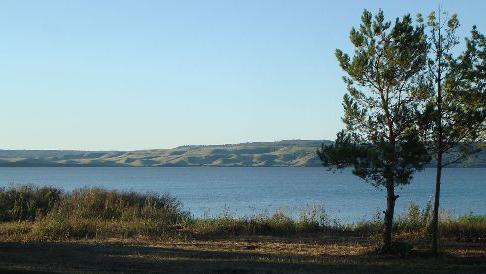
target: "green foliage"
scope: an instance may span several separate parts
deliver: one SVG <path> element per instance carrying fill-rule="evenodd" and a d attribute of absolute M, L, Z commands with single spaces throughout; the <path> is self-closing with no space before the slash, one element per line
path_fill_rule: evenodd
<path fill-rule="evenodd" d="M 439 11 L 438 17 L 434 11 L 429 15 L 427 25 L 429 31 L 428 44 L 428 69 L 426 84 L 429 90 L 430 95 L 423 110 L 420 114 L 419 125 L 423 132 L 422 139 L 427 142 L 429 151 L 436 159 L 437 172 L 436 177 L 434 211 L 432 225 L 432 252 L 436 253 L 438 249 L 438 237 L 441 171 L 443 167 L 451 163 L 462 160 L 472 154 L 480 151 L 476 143 L 483 137 L 486 129 L 486 77 L 485 73 L 486 55 L 486 41 L 484 36 L 479 33 L 474 26 L 471 32 L 471 38 L 466 38 L 466 47 L 462 53 L 455 55 L 455 48 L 459 43 L 456 31 L 460 24 L 457 15 L 453 15 L 444 22 L 442 18 L 443 12 Z M 443 154 L 449 151 L 453 151 L 447 159 L 443 159 Z"/>
<path fill-rule="evenodd" d="M 317 153 L 324 165 L 333 165 L 339 167 L 352 166 L 355 175 L 376 186 L 385 186 L 387 191 L 387 208 L 385 214 L 383 241 L 385 250 L 391 251 L 393 221 L 395 201 L 398 197 L 394 191 L 395 186 L 409 183 L 414 172 L 423 168 L 430 159 L 424 144 L 419 137 L 421 128 L 417 127 L 418 113 L 423 107 L 423 100 L 427 95 L 423 77 L 427 59 L 427 46 L 423 24 L 415 25 L 409 14 L 396 19 L 394 24 L 385 20 L 381 9 L 374 17 L 369 11 L 364 10 L 359 28 L 351 28 L 350 39 L 354 47 L 354 53 L 352 57 L 338 49 L 335 54 L 341 67 L 347 73 L 343 79 L 347 87 L 347 92 L 343 98 L 344 115 L 343 120 L 347 129 L 339 133 L 334 144 L 322 147 Z"/>
<path fill-rule="evenodd" d="M 0 188 L 0 221 L 10 221 L 33 220 L 40 216 L 44 215 L 54 207 L 60 201 L 62 194 L 62 190 L 52 187 L 38 187 L 31 185 L 10 185 L 12 186 Z"/>
<path fill-rule="evenodd" d="M 445 237 L 453 237 L 458 240 L 465 241 L 480 241 L 486 239 L 486 215 L 466 215 L 468 216 L 463 216 L 456 219 L 452 219 L 450 218 L 441 220 L 439 223 L 439 228 L 440 236 Z"/>
<path fill-rule="evenodd" d="M 387 181 L 391 181 L 395 184 L 408 184 L 414 171 L 422 168 L 429 160 L 425 147 L 418 137 L 417 118 L 416 114 L 420 109 L 424 98 L 422 73 L 425 71 L 427 47 L 423 26 L 414 26 L 410 14 L 395 20 L 394 24 L 385 20 L 381 10 L 373 17 L 371 13 L 365 10 L 362 16 L 362 22 L 358 29 L 353 28 L 350 33 L 350 39 L 355 49 L 352 57 L 340 50 L 336 50 L 336 56 L 341 67 L 348 74 L 343 78 L 348 90 L 343 99 L 344 115 L 343 120 L 346 126 L 346 130 L 338 134 L 335 144 L 324 146 L 317 152 L 324 165 L 353 166 L 356 175 L 377 186 L 386 185 Z"/>
<path fill-rule="evenodd" d="M 486 223 L 486 215 L 474 215 L 470 214 L 470 215 L 460 217 L 458 220 L 458 222 L 463 223 Z"/>
<path fill-rule="evenodd" d="M 445 20 L 447 22 L 441 22 L 441 15 L 433 12 L 429 15 L 427 24 L 429 54 L 428 59 L 427 86 L 430 94 L 425 107 L 421 114 L 420 125 L 424 130 L 423 138 L 428 144 L 428 148 L 434 156 L 438 157 L 438 153 L 442 154 L 452 150 L 447 160 L 441 163 L 441 167 L 448 165 L 480 151 L 476 145 L 477 142 L 484 141 L 484 132 L 486 128 L 486 39 L 474 26 L 471 31 L 470 37 L 465 38 L 465 45 L 463 51 L 456 55 L 456 46 L 460 44 L 456 33 L 460 25 L 457 15 L 453 15 Z"/>
<path fill-rule="evenodd" d="M 368 182 L 376 186 L 385 186 L 387 191 L 387 207 L 385 213 L 383 240 L 383 250 L 392 251 L 392 232 L 395 201 L 398 197 L 395 193 L 395 186 L 409 183 L 414 172 L 423 168 L 431 160 L 423 142 L 420 138 L 423 129 L 417 126 L 424 100 L 428 95 L 426 82 L 424 78 L 427 62 L 427 43 L 423 24 L 415 24 L 409 14 L 397 19 L 393 22 L 386 21 L 382 9 L 374 17 L 369 11 L 364 10 L 359 28 L 351 28 L 350 40 L 355 49 L 352 57 L 340 50 L 336 50 L 336 56 L 341 67 L 347 75 L 342 78 L 348 89 L 343 98 L 344 115 L 342 119 L 347 129 L 338 134 L 335 144 L 322 147 L 317 153 L 324 165 L 344 166 L 349 165 L 353 167 L 353 173 Z"/>
<path fill-rule="evenodd" d="M 420 207 L 414 203 L 410 203 L 409 207 L 405 215 L 398 217 L 394 227 L 398 231 L 411 233 L 415 232 L 419 232 L 421 238 L 426 235 L 432 216 L 432 210 L 431 212 L 432 206 L 431 201 L 429 201 L 424 209 L 420 209 Z"/>
<path fill-rule="evenodd" d="M 317 226 L 310 226 L 309 223 L 314 223 L 316 220 L 295 221 L 279 210 L 269 217 L 263 215 L 259 215 L 248 218 L 239 218 L 227 215 L 212 219 L 195 219 L 188 223 L 188 227 L 195 232 L 197 236 L 201 236 L 205 237 L 212 236 L 233 236 L 266 235 L 291 235 L 300 232 L 318 231 L 320 228 Z"/>
<path fill-rule="evenodd" d="M 328 145 L 322 144 L 320 149 L 317 150 L 317 154 L 321 161 L 324 166 L 329 166 L 331 165 L 337 168 L 343 168 L 348 166 L 351 164 L 359 165 L 359 159 L 362 158 L 368 157 L 368 153 L 372 153 L 374 152 L 369 145 L 365 144 L 360 144 L 354 141 L 358 138 L 347 133 L 343 130 L 338 133 L 336 139 L 334 143 Z M 374 156 L 370 156 L 370 158 Z"/>
<path fill-rule="evenodd" d="M 394 151 L 394 155 L 399 158 L 393 159 L 394 181 L 395 185 L 403 185 L 409 183 L 415 170 L 421 170 L 430 159 L 424 145 L 418 138 L 417 134 L 412 131 L 404 137 L 402 141 L 393 145 L 384 142 L 378 144 L 360 143 L 354 136 L 344 131 L 340 131 L 337 135 L 335 143 L 330 145 L 324 145 L 316 152 L 325 167 L 331 165 L 338 168 L 343 168 L 350 165 L 353 166 L 353 173 L 375 186 L 386 186 L 387 174 L 390 170 L 390 161 L 385 157 Z"/>

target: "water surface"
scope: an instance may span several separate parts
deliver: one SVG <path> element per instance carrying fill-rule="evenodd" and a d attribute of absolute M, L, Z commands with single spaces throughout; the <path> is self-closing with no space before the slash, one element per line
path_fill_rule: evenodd
<path fill-rule="evenodd" d="M 215 216 L 226 210 L 237 216 L 246 216 L 262 213 L 271 213 L 280 208 L 296 217 L 298 212 L 314 205 L 322 205 L 331 216 L 346 222 L 372 218 L 377 212 L 381 212 L 385 206 L 385 192 L 365 183 L 347 170 L 335 173 L 323 168 L 270 167 L 265 168 L 184 167 L 156 168 L 94 167 L 1 167 L 0 172 L 0 185 L 4 186 L 13 183 L 26 183 L 57 186 L 69 191 L 84 186 L 96 186 L 108 189 L 131 190 L 146 192 L 169 192 L 183 202 L 185 208 L 196 216 Z M 478 214 L 486 214 L 486 168 L 449 168 L 444 170 L 444 176 L 442 190 L 442 206 L 450 210 L 452 214 L 467 214 L 471 212 Z M 433 194 L 435 169 L 428 169 L 416 175 L 411 184 L 396 191 L 401 196 L 397 201 L 397 212 L 403 212 L 412 201 L 422 206 L 426 204 Z"/>

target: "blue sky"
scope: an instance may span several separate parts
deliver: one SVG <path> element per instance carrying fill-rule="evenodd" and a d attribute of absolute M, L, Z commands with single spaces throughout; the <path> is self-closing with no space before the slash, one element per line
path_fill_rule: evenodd
<path fill-rule="evenodd" d="M 437 8 L 439 1 L 272 1 L 268 0 L 222 1 L 114 1 L 21 1 L 0 1 L 0 126 L 0 149 L 90 149 L 95 150 L 165 148 L 188 144 L 215 144 L 288 139 L 331 139 L 341 127 L 341 99 L 345 90 L 341 80 L 342 75 L 334 56 L 334 49 L 339 48 L 349 51 L 348 33 L 351 27 L 358 24 L 362 10 L 366 8 L 374 12 L 381 6 L 389 20 L 407 13 L 421 12 L 425 14 Z M 474 23 L 486 33 L 486 1 L 441 1 L 443 8 L 450 12 L 458 12 L 462 25 L 461 32 L 466 33 Z"/>

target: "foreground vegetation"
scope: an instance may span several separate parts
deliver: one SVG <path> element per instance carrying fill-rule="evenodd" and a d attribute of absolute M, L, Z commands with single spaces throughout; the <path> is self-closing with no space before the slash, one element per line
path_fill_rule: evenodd
<path fill-rule="evenodd" d="M 153 240 L 182 239 L 200 239 L 248 236 L 310 236 L 314 237 L 335 236 L 359 237 L 373 240 L 383 229 L 383 223 L 379 215 L 376 219 L 349 224 L 344 224 L 330 218 L 321 207 L 315 207 L 301 213 L 299 218 L 295 219 L 289 217 L 279 210 L 272 215 L 259 215 L 243 218 L 224 213 L 215 218 L 194 218 L 187 212 L 183 210 L 181 204 L 173 197 L 167 194 L 160 195 L 152 193 L 143 194 L 134 192 L 109 191 L 97 188 L 82 188 L 68 193 L 53 187 L 39 187 L 28 185 L 14 185 L 0 190 L 0 238 L 4 241 L 49 241 L 91 239 L 149 239 Z M 455 218 L 443 212 L 440 225 L 443 238 L 474 242 L 482 242 L 486 240 L 486 216 L 471 215 Z M 399 239 L 418 241 L 426 238 L 431 215 L 430 206 L 422 209 L 412 204 L 406 214 L 398 218 L 393 227 Z"/>
<path fill-rule="evenodd" d="M 350 224 L 342 224 L 330 218 L 322 208 L 316 207 L 301 213 L 299 218 L 293 219 L 280 212 L 269 215 L 258 215 L 245 218 L 234 217 L 227 213 L 215 218 L 193 218 L 173 196 L 163 194 L 111 191 L 95 188 L 83 188 L 68 193 L 53 187 L 39 187 L 28 185 L 15 185 L 0 189 L 0 271 L 23 271 L 30 270 L 70 272 L 99 271 L 105 272 L 136 271 L 192 272 L 237 273 L 298 273 L 305 272 L 352 273 L 358 271 L 362 273 L 433 272 L 486 272 L 486 216 L 466 216 L 455 218 L 443 213 L 440 224 L 443 241 L 442 254 L 438 257 L 426 254 L 426 244 L 431 213 L 429 207 L 421 209 L 412 204 L 407 213 L 399 218 L 396 223 L 398 256 L 388 257 L 376 253 L 383 225 L 381 218 Z"/>

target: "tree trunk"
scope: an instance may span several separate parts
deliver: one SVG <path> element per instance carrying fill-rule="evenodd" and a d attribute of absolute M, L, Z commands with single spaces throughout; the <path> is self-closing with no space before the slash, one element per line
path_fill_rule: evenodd
<path fill-rule="evenodd" d="M 388 107 L 385 107 L 385 117 L 387 121 L 389 143 L 390 147 L 390 151 L 387 151 L 386 156 L 388 165 L 384 173 L 386 179 L 387 201 L 387 207 L 385 213 L 383 239 L 383 246 L 381 252 L 384 253 L 392 253 L 392 238 L 393 218 L 394 214 L 395 202 L 398 196 L 395 195 L 395 178 L 396 146 L 396 142 L 394 130 L 392 121 L 389 114 Z M 385 105 L 387 106 L 388 102 L 385 100 Z"/>
<path fill-rule="evenodd" d="M 390 253 L 392 245 L 392 234 L 393 220 L 395 204 L 395 200 L 398 198 L 395 196 L 394 187 L 395 189 L 393 177 L 387 179 L 387 183 L 386 187 L 387 193 L 387 208 L 385 212 L 384 227 L 383 238 L 383 242 L 382 253 Z"/>
<path fill-rule="evenodd" d="M 434 205 L 432 225 L 432 244 L 431 249 L 432 253 L 437 254 L 438 248 L 438 233 L 439 207 L 440 195 L 441 179 L 442 165 L 443 147 L 443 143 L 442 106 L 442 80 L 441 76 L 442 72 L 441 69 L 442 45 L 440 42 L 438 45 L 437 58 L 438 62 L 437 73 L 437 112 L 438 112 L 436 124 L 437 128 L 437 156 L 436 175 Z M 439 42 L 441 41 L 442 37 L 439 29 L 438 35 L 439 37 Z"/>
<path fill-rule="evenodd" d="M 440 191 L 441 183 L 442 161 L 442 154 L 440 151 L 437 158 L 436 177 L 435 191 L 434 204 L 433 216 L 432 225 L 432 244 L 431 249 L 432 253 L 437 254 L 438 250 L 438 229 L 439 213 Z"/>

